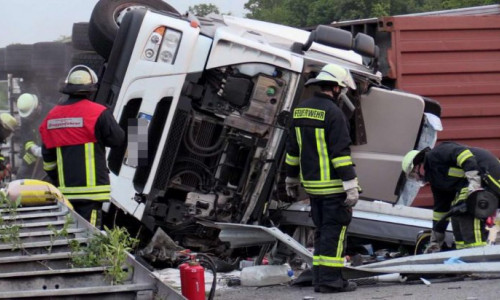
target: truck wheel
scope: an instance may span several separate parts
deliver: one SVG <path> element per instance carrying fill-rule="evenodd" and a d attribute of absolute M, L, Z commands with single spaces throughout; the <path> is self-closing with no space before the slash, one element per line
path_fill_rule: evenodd
<path fill-rule="evenodd" d="M 157 10 L 179 14 L 172 6 L 160 0 L 100 0 L 95 6 L 91 15 L 89 26 L 89 36 L 90 42 L 94 49 L 98 53 L 107 60 L 109 57 L 115 37 L 122 19 L 127 12 L 135 9 L 150 8 Z"/>
<path fill-rule="evenodd" d="M 26 73 L 31 72 L 32 68 L 31 64 L 32 58 L 32 52 L 33 50 L 32 45 L 22 44 L 13 44 L 15 45 L 10 45 L 5 48 L 5 68 L 7 73 L 11 73 L 16 76 L 23 75 Z"/>
<path fill-rule="evenodd" d="M 39 76 L 48 77 L 63 77 L 66 70 L 67 63 L 66 60 L 66 54 L 67 48 L 65 44 L 60 42 L 40 42 L 33 45 L 32 64 L 33 72 Z"/>
<path fill-rule="evenodd" d="M 79 23 L 74 23 L 72 29 L 72 45 L 74 49 L 86 51 L 94 51 L 94 49 L 91 43 L 90 43 L 88 31 L 89 31 L 89 23 L 87 22 L 77 22 Z"/>
<path fill-rule="evenodd" d="M 422 234 L 421 232 L 417 238 L 417 239 L 415 247 L 414 255 L 423 254 L 430 242 L 431 232 L 429 231 L 424 231 Z"/>
<path fill-rule="evenodd" d="M 7 74 L 5 66 L 5 48 L 0 48 L 0 80 L 5 80 L 7 76 L 6 76 Z"/>
<path fill-rule="evenodd" d="M 78 52 L 74 54 L 73 55 L 71 61 L 71 67 L 78 65 L 85 65 L 92 69 L 96 74 L 100 74 L 100 71 L 104 63 L 104 59 L 100 55 L 95 52 L 91 51 L 86 51 L 84 52 Z"/>

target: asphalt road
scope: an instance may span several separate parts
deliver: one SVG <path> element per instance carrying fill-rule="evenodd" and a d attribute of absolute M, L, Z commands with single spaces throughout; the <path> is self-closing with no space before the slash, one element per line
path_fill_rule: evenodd
<path fill-rule="evenodd" d="M 330 294 L 325 294 L 315 293 L 312 287 L 296 287 L 285 285 L 262 287 L 246 287 L 242 286 L 228 287 L 217 290 L 215 296 L 215 300 L 254 299 L 252 300 L 268 299 L 277 300 L 281 299 L 292 300 L 310 299 L 306 297 L 313 297 L 317 300 L 322 299 L 360 299 L 383 300 L 388 299 L 392 300 L 399 299 L 410 300 L 414 299 L 423 300 L 429 300 L 433 299 L 448 300 L 462 299 L 467 300 L 496 300 L 500 299 L 500 274 L 494 274 L 490 275 L 484 275 L 472 276 L 464 278 L 430 279 L 431 283 L 428 286 L 418 279 L 402 283 L 379 283 L 371 285 L 360 285 L 356 291 L 346 293 Z M 441 282 L 445 280 L 451 280 L 453 281 Z"/>

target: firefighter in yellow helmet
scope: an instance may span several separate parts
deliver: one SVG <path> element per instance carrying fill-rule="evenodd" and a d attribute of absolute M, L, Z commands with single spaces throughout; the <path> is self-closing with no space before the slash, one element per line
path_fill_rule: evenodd
<path fill-rule="evenodd" d="M 8 138 L 12 135 L 18 126 L 17 120 L 11 115 L 7 113 L 0 113 L 0 144 L 6 143 Z M 1 181 L 10 176 L 11 169 L 11 165 L 7 158 L 0 154 L 0 181 Z"/>
<path fill-rule="evenodd" d="M 434 200 L 433 211 L 433 227 L 430 244 L 425 253 L 440 252 L 445 239 L 445 230 L 449 223 L 448 219 L 450 215 L 456 247 L 458 249 L 485 245 L 486 237 L 485 220 L 488 216 L 496 211 L 500 194 L 500 162 L 492 153 L 484 149 L 467 146 L 452 142 L 442 142 L 433 149 L 427 148 L 421 151 L 413 150 L 407 153 L 402 162 L 402 168 L 408 179 L 418 181 L 422 185 L 427 183 L 430 185 Z M 480 207 L 475 207 L 479 200 L 484 201 Z M 463 208 L 460 213 L 456 208 Z"/>
<path fill-rule="evenodd" d="M 356 289 L 356 283 L 347 281 L 342 277 L 341 269 L 344 265 L 344 258 L 347 228 L 352 218 L 352 207 L 356 205 L 359 197 L 359 189 L 357 177 L 351 157 L 350 144 L 349 123 L 338 105 L 338 100 L 343 89 L 356 88 L 353 80 L 348 70 L 338 65 L 328 64 L 322 68 L 316 77 L 306 82 L 306 86 L 314 85 L 319 86 L 321 92 L 316 92 L 312 98 L 302 101 L 293 111 L 293 122 L 288 140 L 286 157 L 287 175 L 285 182 L 288 196 L 294 198 L 298 195 L 298 186 L 302 185 L 310 199 L 312 219 L 316 227 L 315 232 L 313 262 L 313 283 L 315 292 L 330 293 L 352 291 Z"/>
<path fill-rule="evenodd" d="M 42 140 L 42 150 L 44 169 L 52 180 L 73 205 L 76 212 L 95 226 L 100 228 L 102 217 L 102 204 L 110 199 L 110 182 L 105 155 L 105 147 L 119 147 L 125 142 L 125 134 L 114 118 L 110 110 L 104 106 L 88 99 L 96 91 L 98 78 L 91 69 L 83 65 L 77 65 L 70 70 L 61 91 L 70 96 L 67 100 L 57 105 L 50 111 L 42 122 L 39 128 Z"/>
<path fill-rule="evenodd" d="M 19 132 L 21 143 L 21 154 L 22 160 L 21 165 L 16 175 L 17 179 L 32 178 L 43 179 L 46 175 L 43 170 L 41 160 L 41 143 L 38 128 L 45 115 L 45 114 L 42 110 L 42 105 L 37 95 L 30 93 L 22 93 L 17 100 L 17 106 L 20 118 L 21 118 L 20 132 Z"/>

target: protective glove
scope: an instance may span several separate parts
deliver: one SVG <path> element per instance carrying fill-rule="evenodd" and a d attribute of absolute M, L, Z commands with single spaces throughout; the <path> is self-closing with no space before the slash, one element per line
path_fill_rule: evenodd
<path fill-rule="evenodd" d="M 292 198 L 297 198 L 298 194 L 298 190 L 300 185 L 300 180 L 299 178 L 291 177 L 286 177 L 285 182 L 287 195 Z"/>
<path fill-rule="evenodd" d="M 38 158 L 41 158 L 42 156 L 41 149 L 42 151 L 41 147 L 35 144 L 31 147 L 30 147 L 29 151 L 35 156 Z"/>
<path fill-rule="evenodd" d="M 468 195 L 469 195 L 474 192 L 482 189 L 481 184 L 481 179 L 477 170 L 473 170 L 475 171 L 469 171 L 465 172 L 465 175 L 469 183 L 468 186 Z"/>
<path fill-rule="evenodd" d="M 437 232 L 433 230 L 431 233 L 430 243 L 429 243 L 428 247 L 424 250 L 424 254 L 435 253 L 440 252 L 445 238 L 445 233 Z"/>
<path fill-rule="evenodd" d="M 354 179 L 346 181 L 343 182 L 343 187 L 347 195 L 346 199 L 344 202 L 345 205 L 349 207 L 353 207 L 357 204 L 359 197 L 358 185 L 358 181 L 356 177 Z"/>

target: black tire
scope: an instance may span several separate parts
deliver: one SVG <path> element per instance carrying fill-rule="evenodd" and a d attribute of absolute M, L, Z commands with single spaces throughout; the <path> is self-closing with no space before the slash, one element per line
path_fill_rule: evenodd
<path fill-rule="evenodd" d="M 88 33 L 89 29 L 89 23 L 87 22 L 81 22 L 77 23 L 74 23 L 72 29 L 72 45 L 74 49 L 85 51 L 94 51 L 94 49 L 91 43 L 90 42 Z"/>
<path fill-rule="evenodd" d="M 5 72 L 5 48 L 0 48 L 0 72 Z"/>
<path fill-rule="evenodd" d="M 5 80 L 7 76 L 6 76 L 7 74 L 5 66 L 5 48 L 0 48 L 0 80 Z"/>
<path fill-rule="evenodd" d="M 6 47 L 5 58 L 5 68 L 7 73 L 11 73 L 15 76 L 19 76 L 32 71 L 32 67 L 31 65 L 33 48 L 32 45 L 20 44 L 16 44 L 14 45 L 10 45 Z"/>
<path fill-rule="evenodd" d="M 92 69 L 96 74 L 100 74 L 101 69 L 103 66 L 104 62 L 104 58 L 95 52 L 91 51 L 86 51 L 84 52 L 78 52 L 74 54 L 73 55 L 71 62 L 71 67 L 78 65 L 85 65 Z"/>
<path fill-rule="evenodd" d="M 38 76 L 51 77 L 56 78 L 64 76 L 67 67 L 66 56 L 67 47 L 64 43 L 58 42 L 41 42 L 33 44 L 32 66 L 34 73 Z"/>
<path fill-rule="evenodd" d="M 100 0 L 95 6 L 92 13 L 89 24 L 89 40 L 95 51 L 107 60 L 108 59 L 112 48 L 113 42 L 116 36 L 119 26 L 119 21 L 123 17 L 123 13 L 132 9 L 144 7 L 156 10 L 179 14 L 172 6 L 160 0 Z"/>

